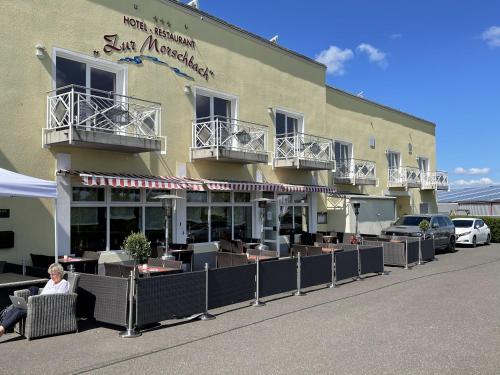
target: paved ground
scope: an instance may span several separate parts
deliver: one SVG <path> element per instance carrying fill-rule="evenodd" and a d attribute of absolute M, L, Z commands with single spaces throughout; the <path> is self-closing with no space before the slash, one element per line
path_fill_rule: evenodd
<path fill-rule="evenodd" d="M 208 374 L 305 374 L 500 374 L 500 244 L 471 249 L 461 248 L 457 254 L 438 254 L 438 260 L 409 270 L 387 268 L 390 274 L 349 283 L 334 289 L 323 288 L 311 291 L 304 297 L 273 298 L 261 309 L 243 304 L 216 310 L 217 320 L 182 324 L 170 322 L 135 339 L 120 339 L 117 331 L 109 327 L 84 327 L 80 333 L 36 340 L 29 342 L 12 333 L 0 338 L 0 374 L 86 373 L 109 374 L 143 373 Z"/>

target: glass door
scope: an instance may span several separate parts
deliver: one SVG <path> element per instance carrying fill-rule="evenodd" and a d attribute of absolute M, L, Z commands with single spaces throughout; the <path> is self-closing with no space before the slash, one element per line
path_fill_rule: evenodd
<path fill-rule="evenodd" d="M 278 234 L 279 232 L 278 227 L 279 225 L 277 211 L 277 206 L 276 202 L 268 202 L 264 210 L 264 244 L 268 246 L 270 250 L 277 250 L 279 247 L 279 238 Z"/>

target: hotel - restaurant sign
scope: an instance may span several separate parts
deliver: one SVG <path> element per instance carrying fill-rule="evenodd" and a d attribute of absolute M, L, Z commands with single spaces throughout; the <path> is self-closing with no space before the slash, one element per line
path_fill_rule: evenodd
<path fill-rule="evenodd" d="M 146 55 L 146 53 L 154 53 L 164 55 L 176 60 L 195 72 L 207 81 L 215 76 L 214 72 L 205 65 L 197 62 L 188 49 L 195 50 L 196 44 L 194 40 L 164 29 L 157 27 L 150 27 L 143 21 L 125 16 L 123 16 L 124 25 L 148 34 L 144 41 L 138 43 L 134 40 L 120 41 L 119 34 L 110 34 L 104 35 L 105 44 L 102 50 L 106 53 L 121 52 L 127 52 L 139 54 L 133 57 L 129 57 L 121 58 L 120 61 L 141 64 L 144 59 L 167 65 L 178 74 L 191 78 L 186 74 L 155 57 Z M 165 42 L 171 44 L 166 46 Z"/>

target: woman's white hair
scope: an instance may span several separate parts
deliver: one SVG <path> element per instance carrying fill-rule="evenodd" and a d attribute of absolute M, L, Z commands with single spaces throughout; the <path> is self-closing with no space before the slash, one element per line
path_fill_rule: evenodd
<path fill-rule="evenodd" d="M 56 273 L 58 273 L 61 277 L 61 279 L 64 275 L 64 271 L 63 267 L 59 264 L 58 263 L 54 263 L 49 266 L 48 271 L 49 274 Z"/>

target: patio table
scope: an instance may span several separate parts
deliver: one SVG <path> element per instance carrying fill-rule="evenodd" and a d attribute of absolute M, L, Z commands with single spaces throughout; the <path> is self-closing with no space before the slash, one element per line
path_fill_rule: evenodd
<path fill-rule="evenodd" d="M 323 237 L 323 241 L 326 243 L 332 243 L 336 242 L 337 238 L 337 236 L 329 235 L 324 235 Z"/>
<path fill-rule="evenodd" d="M 147 275 L 161 275 L 170 274 L 181 273 L 184 271 L 181 269 L 168 267 L 152 266 L 147 266 L 145 269 L 142 264 L 137 266 L 140 275 L 144 276 Z"/>
<path fill-rule="evenodd" d="M 243 246 L 245 250 L 248 249 L 254 248 L 259 245 L 261 244 L 258 242 L 249 242 L 245 243 L 244 241 Z"/>
<path fill-rule="evenodd" d="M 322 248 L 322 253 L 329 254 L 336 251 L 341 251 L 344 249 L 336 248 Z"/>
<path fill-rule="evenodd" d="M 66 257 L 62 256 L 58 258 L 58 261 L 66 270 L 69 265 L 73 265 L 76 270 L 82 271 L 88 273 L 95 273 L 97 264 L 98 264 L 98 259 L 85 258 L 81 257 Z M 88 271 L 92 270 L 92 272 Z"/>
<path fill-rule="evenodd" d="M 190 249 L 169 249 L 167 254 L 173 255 L 175 259 L 175 260 L 182 261 L 187 264 L 188 263 L 183 261 L 189 258 L 190 270 L 191 271 L 193 270 L 194 254 L 194 250 Z"/>
<path fill-rule="evenodd" d="M 258 257 L 260 261 L 264 261 L 278 259 L 278 257 L 268 256 L 261 255 L 263 256 L 255 255 L 247 255 L 249 262 L 252 262 L 250 263 L 256 262 L 257 257 Z"/>

